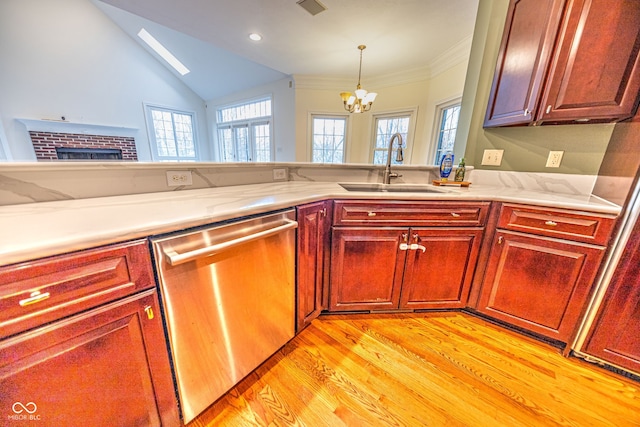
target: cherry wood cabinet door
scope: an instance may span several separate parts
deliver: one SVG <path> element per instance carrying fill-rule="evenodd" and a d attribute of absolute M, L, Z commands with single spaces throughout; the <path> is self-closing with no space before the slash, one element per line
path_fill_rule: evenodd
<path fill-rule="evenodd" d="M 553 49 L 561 18 L 565 0 L 512 0 L 509 7 L 484 123 L 484 127 L 519 125 L 526 125 L 533 122 Z"/>
<path fill-rule="evenodd" d="M 495 235 L 489 259 L 477 310 L 487 315 L 541 335 L 566 343 L 576 326 L 588 297 L 604 252 L 604 248 L 580 243 L 504 231 L 499 230 Z"/>
<path fill-rule="evenodd" d="M 297 310 L 296 331 L 302 330 L 328 306 L 328 274 L 325 274 L 325 267 L 328 267 L 330 221 L 328 217 L 330 213 L 330 201 L 319 202 L 297 207 L 298 234 L 297 267 Z"/>
<path fill-rule="evenodd" d="M 418 243 L 420 247 L 408 252 L 400 303 L 400 308 L 411 309 L 434 308 L 458 308 L 465 307 L 467 302 L 484 230 L 480 228 L 439 228 L 430 229 L 412 228 L 410 234 L 411 243 Z M 421 247 L 426 248 L 423 252 Z"/>
<path fill-rule="evenodd" d="M 568 5 L 559 35 L 558 44 L 551 63 L 548 82 L 542 98 L 538 116 L 539 122 L 565 122 L 573 120 L 581 122 L 613 121 L 632 117 L 636 109 L 640 88 L 640 0 L 570 0 Z"/>
<path fill-rule="evenodd" d="M 4 420 L 33 421 L 30 425 L 49 426 L 108 426 L 112 425 L 139 426 L 180 425 L 178 411 L 156 290 L 148 290 L 136 295 L 0 341 L 0 406 Z"/>
<path fill-rule="evenodd" d="M 112 245 L 0 267 L 0 339 L 118 299 L 142 290 L 151 288 L 155 285 L 147 240 L 137 240 L 130 242 Z"/>
<path fill-rule="evenodd" d="M 387 227 L 383 228 L 367 227 L 347 227 L 343 228 L 333 228 L 332 235 L 330 294 L 330 311 L 379 310 L 398 309 L 404 267 L 407 251 L 399 250 L 400 243 L 408 238 L 408 228 Z"/>
<path fill-rule="evenodd" d="M 585 346 L 585 352 L 606 361 L 640 374 L 640 222 L 637 222 L 622 259 L 613 276 L 604 301 L 599 310 L 596 321 Z"/>

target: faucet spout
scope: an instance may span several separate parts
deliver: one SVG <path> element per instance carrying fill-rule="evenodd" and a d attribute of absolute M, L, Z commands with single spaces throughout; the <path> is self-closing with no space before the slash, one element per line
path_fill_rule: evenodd
<path fill-rule="evenodd" d="M 386 165 L 383 176 L 383 184 L 390 184 L 391 178 L 396 178 L 400 176 L 396 173 L 391 173 L 391 158 L 393 147 L 394 140 L 397 140 L 397 147 L 396 161 L 400 162 L 403 161 L 403 156 L 402 137 L 400 133 L 396 133 L 392 135 L 389 141 Z"/>

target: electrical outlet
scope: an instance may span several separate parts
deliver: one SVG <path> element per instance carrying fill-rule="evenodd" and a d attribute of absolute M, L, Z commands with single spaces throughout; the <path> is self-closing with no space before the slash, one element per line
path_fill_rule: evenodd
<path fill-rule="evenodd" d="M 483 165 L 500 166 L 503 156 L 504 150 L 500 149 L 487 149 L 484 150 L 481 164 Z"/>
<path fill-rule="evenodd" d="M 171 187 L 178 186 L 189 185 L 193 185 L 191 171 L 166 171 L 167 181 L 167 185 Z"/>
<path fill-rule="evenodd" d="M 548 157 L 546 164 L 546 167 L 552 167 L 557 168 L 560 166 L 564 152 L 562 151 L 550 151 Z"/>
<path fill-rule="evenodd" d="M 287 169 L 285 168 L 274 168 L 273 171 L 273 179 L 274 181 L 278 181 L 287 180 Z"/>

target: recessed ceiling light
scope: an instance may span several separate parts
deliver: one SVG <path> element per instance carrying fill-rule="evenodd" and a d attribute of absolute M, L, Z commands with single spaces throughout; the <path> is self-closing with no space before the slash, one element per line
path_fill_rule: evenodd
<path fill-rule="evenodd" d="M 262 36 L 260 34 L 256 33 L 251 33 L 250 35 L 249 33 L 249 38 L 254 41 L 258 41 L 262 40 Z"/>
<path fill-rule="evenodd" d="M 156 39 L 143 28 L 139 31 L 138 36 L 158 54 L 183 76 L 191 71 L 183 64 Z"/>

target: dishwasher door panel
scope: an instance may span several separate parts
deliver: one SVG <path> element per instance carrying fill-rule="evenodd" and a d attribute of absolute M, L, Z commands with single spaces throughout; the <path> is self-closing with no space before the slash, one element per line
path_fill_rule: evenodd
<path fill-rule="evenodd" d="M 187 423 L 225 393 L 294 336 L 295 308 L 295 221 L 291 220 L 293 213 L 288 211 L 289 218 L 280 214 L 276 216 L 204 230 L 200 235 L 186 235 L 154 241 L 165 315 L 184 422 Z M 221 244 L 224 249 L 183 261 L 183 254 L 200 250 L 203 240 L 210 247 Z M 262 237 L 226 246 L 226 242 L 242 239 L 261 233 Z M 166 253 L 177 255 L 179 261 L 172 266 Z M 277 227 L 285 228 L 275 233 L 269 232 Z"/>

